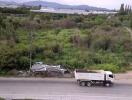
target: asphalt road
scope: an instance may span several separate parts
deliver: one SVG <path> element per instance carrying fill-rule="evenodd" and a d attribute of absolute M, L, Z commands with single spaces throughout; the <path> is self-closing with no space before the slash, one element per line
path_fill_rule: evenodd
<path fill-rule="evenodd" d="M 48 79 L 36 78 L 38 79 L 32 78 L 26 78 L 28 79 L 20 78 L 22 79 L 16 78 L 0 78 L 0 97 L 18 99 L 25 99 L 29 98 L 34 99 L 53 100 L 132 100 L 132 81 L 131 79 L 127 80 L 124 79 L 115 81 L 115 85 L 112 87 L 104 87 L 100 86 L 88 87 L 79 87 L 74 79 L 54 79 L 52 78 Z"/>

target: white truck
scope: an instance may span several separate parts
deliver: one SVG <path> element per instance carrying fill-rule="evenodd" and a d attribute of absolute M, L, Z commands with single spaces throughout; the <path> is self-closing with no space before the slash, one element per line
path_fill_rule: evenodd
<path fill-rule="evenodd" d="M 103 85 L 108 87 L 113 85 L 114 77 L 113 73 L 110 71 L 99 70 L 97 71 L 88 71 L 80 70 L 76 70 L 74 71 L 75 79 L 76 79 L 78 84 L 81 86 L 88 86 L 89 87 L 98 83 L 98 84 L 102 83 L 100 84 L 104 84 Z"/>

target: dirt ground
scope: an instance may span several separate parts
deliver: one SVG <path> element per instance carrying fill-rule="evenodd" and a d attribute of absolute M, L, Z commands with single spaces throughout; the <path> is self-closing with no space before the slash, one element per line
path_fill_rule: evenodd
<path fill-rule="evenodd" d="M 115 78 L 116 80 L 125 79 L 132 79 L 132 71 L 129 71 L 125 73 L 115 74 Z"/>

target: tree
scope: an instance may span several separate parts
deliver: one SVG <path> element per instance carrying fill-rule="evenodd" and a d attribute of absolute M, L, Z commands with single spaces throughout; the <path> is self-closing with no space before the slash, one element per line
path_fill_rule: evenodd
<path fill-rule="evenodd" d="M 132 13 L 131 6 L 129 5 L 125 5 L 125 8 L 123 4 L 122 3 L 120 10 L 120 14 L 122 15 L 126 14 L 124 15 L 128 15 Z M 123 9 L 124 9 L 124 10 L 123 11 Z"/>
<path fill-rule="evenodd" d="M 132 11 L 132 7 L 130 6 L 129 12 L 131 15 Z"/>
<path fill-rule="evenodd" d="M 40 4 L 38 8 L 40 10 L 42 6 Z"/>
<path fill-rule="evenodd" d="M 127 14 L 128 12 L 129 7 L 130 6 L 126 5 L 124 10 Z"/>
<path fill-rule="evenodd" d="M 131 12 L 131 7 L 132 6 L 128 5 L 127 12 L 127 14 L 130 14 Z"/>
<path fill-rule="evenodd" d="M 125 13 L 124 4 L 121 4 L 121 5 L 120 9 L 119 14 L 124 15 Z"/>

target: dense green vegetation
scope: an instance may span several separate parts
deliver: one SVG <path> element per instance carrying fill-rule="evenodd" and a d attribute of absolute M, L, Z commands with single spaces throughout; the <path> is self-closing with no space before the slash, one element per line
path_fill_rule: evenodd
<path fill-rule="evenodd" d="M 28 15 L 24 16 L 12 13 L 14 14 L 6 14 L 6 11 L 0 13 L 0 66 L 1 74 L 8 71 L 15 69 L 20 70 L 29 70 L 29 50 L 30 52 L 29 45 L 31 39 L 32 41 L 32 56 L 33 62 L 38 61 L 42 61 L 47 64 L 59 64 L 64 65 L 72 69 L 77 68 L 96 69 L 100 69 L 111 70 L 114 72 L 124 71 L 126 69 L 131 65 L 132 59 L 132 39 L 130 34 L 125 27 L 132 27 L 130 14 L 122 15 L 116 14 L 118 15 L 90 15 L 86 16 L 82 15 L 73 15 L 57 14 L 43 13 L 45 14 L 25 13 Z"/>
<path fill-rule="evenodd" d="M 17 8 L 0 8 L 0 13 L 5 14 L 28 14 L 30 9 L 31 8 L 22 7 L 18 7 L 20 8 L 15 9 Z"/>
<path fill-rule="evenodd" d="M 0 97 L 0 100 L 6 100 L 4 99 Z"/>

